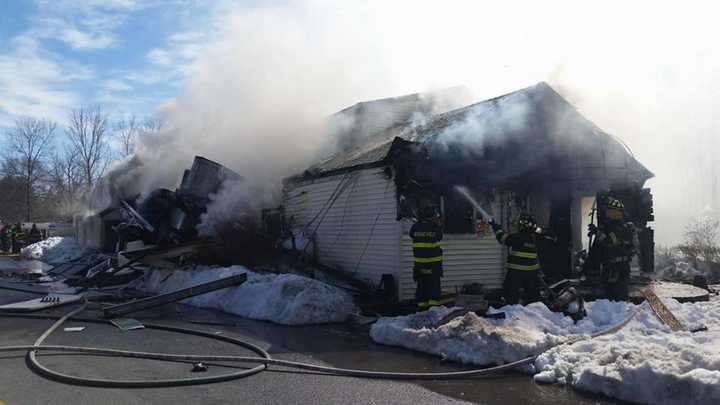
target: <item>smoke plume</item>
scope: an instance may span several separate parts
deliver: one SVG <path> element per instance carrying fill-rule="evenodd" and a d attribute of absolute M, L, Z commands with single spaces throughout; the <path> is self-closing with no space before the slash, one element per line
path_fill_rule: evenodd
<path fill-rule="evenodd" d="M 719 210 L 720 187 L 716 151 L 720 145 L 717 113 L 720 102 L 720 53 L 715 42 L 719 34 L 712 2 L 632 2 L 606 1 L 591 5 L 566 0 L 551 4 L 529 1 L 486 2 L 474 1 L 424 2 L 420 1 L 366 2 L 293 1 L 248 7 L 237 5 L 218 17 L 215 25 L 221 28 L 214 41 L 206 45 L 179 97 L 159 107 L 168 128 L 162 134 L 144 139 L 137 155 L 142 164 L 120 167 L 136 192 L 146 192 L 155 187 L 177 185 L 181 173 L 196 153 L 221 162 L 254 183 L 253 192 L 276 196 L 280 178 L 301 171 L 329 141 L 323 119 L 355 102 L 457 85 L 468 85 L 478 100 L 493 97 L 546 80 L 599 127 L 627 142 L 639 160 L 658 176 L 650 182 L 655 194 L 657 239 L 665 243 L 679 240 L 683 224 L 706 206 Z"/>

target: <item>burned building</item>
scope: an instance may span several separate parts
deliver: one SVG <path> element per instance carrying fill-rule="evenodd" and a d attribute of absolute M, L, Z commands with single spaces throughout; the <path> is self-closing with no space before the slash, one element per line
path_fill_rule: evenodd
<path fill-rule="evenodd" d="M 353 122 L 360 127 L 373 127 L 373 134 L 367 134 L 329 158 L 284 181 L 284 204 L 286 216 L 291 226 L 313 242 L 303 249 L 322 264 L 339 268 L 359 278 L 378 283 L 383 275 L 393 275 L 397 286 L 397 297 L 401 300 L 413 298 L 415 285 L 412 279 L 412 249 L 408 231 L 422 202 L 432 202 L 440 206 L 444 225 L 444 292 L 452 292 L 466 284 L 479 283 L 488 289 L 500 288 L 504 275 L 505 249 L 497 243 L 480 216 L 458 189 L 463 186 L 507 229 L 520 212 L 530 212 L 555 240 L 541 247 L 541 260 L 546 273 L 557 279 L 572 276 L 574 253 L 587 248 L 586 231 L 596 196 L 611 190 L 626 202 L 628 214 L 640 231 L 641 248 L 640 265 L 645 271 L 652 268 L 652 230 L 646 226 L 652 219 L 651 196 L 643 184 L 654 175 L 636 160 L 624 144 L 589 121 L 546 83 L 539 84 L 495 98 L 424 118 L 374 125 L 367 122 Z M 371 114 L 362 119 L 372 121 Z"/>
<path fill-rule="evenodd" d="M 155 189 L 146 196 L 135 195 L 129 196 L 115 190 L 109 198 L 99 199 L 106 202 L 104 208 L 89 215 L 78 216 L 75 220 L 75 236 L 82 247 L 109 252 L 125 249 L 128 242 L 140 241 L 145 245 L 167 245 L 191 241 L 197 238 L 197 226 L 210 201 L 211 194 L 217 193 L 225 181 L 244 181 L 241 176 L 220 164 L 200 156 L 196 156 L 190 169 L 184 170 L 179 187 L 175 191 L 163 188 Z"/>

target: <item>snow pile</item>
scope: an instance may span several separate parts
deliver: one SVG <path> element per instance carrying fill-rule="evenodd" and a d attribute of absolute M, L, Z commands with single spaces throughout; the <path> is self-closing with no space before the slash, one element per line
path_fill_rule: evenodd
<path fill-rule="evenodd" d="M 703 404 L 720 403 L 720 301 L 680 304 L 670 299 L 664 301 L 670 310 L 690 329 L 704 324 L 710 330 L 703 332 L 672 332 L 656 318 L 647 305 L 643 306 L 642 311 L 627 326 L 617 333 L 567 346 L 556 347 L 541 355 L 535 362 L 538 373 L 534 379 L 539 382 L 568 384 L 580 390 L 598 393 L 628 401 L 644 403 L 671 404 Z"/>
<path fill-rule="evenodd" d="M 505 306 L 498 310 L 506 314 L 506 319 L 488 319 L 469 313 L 436 328 L 432 326 L 453 309 L 442 307 L 434 307 L 426 311 L 406 316 L 391 318 L 382 318 L 373 325 L 369 336 L 378 343 L 400 346 L 440 356 L 453 360 L 477 365 L 502 364 L 537 354 L 572 337 L 597 332 L 624 319 L 632 308 L 629 304 L 601 300 L 587 305 L 589 316 L 576 325 L 569 317 L 550 311 L 543 303 L 534 303 L 524 307 L 520 305 Z"/>
<path fill-rule="evenodd" d="M 633 402 L 659 404 L 720 404 L 720 300 L 682 304 L 667 298 L 664 304 L 691 330 L 704 324 L 709 331 L 692 332 L 673 332 L 658 320 L 647 304 L 641 305 L 639 314 L 620 331 L 590 340 L 588 335 L 618 324 L 638 307 L 631 304 L 601 300 L 587 304 L 588 316 L 576 324 L 560 314 L 552 313 L 539 302 L 528 306 L 507 306 L 499 309 L 507 314 L 506 320 L 485 319 L 470 313 L 437 328 L 432 326 L 452 309 L 436 307 L 424 312 L 402 317 L 380 319 L 371 329 L 371 336 L 376 342 L 404 347 L 445 357 L 452 360 L 480 365 L 501 364 L 544 352 L 533 363 L 536 382 L 566 384 L 577 389 Z M 577 337 L 587 338 L 571 345 L 554 345 Z"/>
<path fill-rule="evenodd" d="M 51 264 L 57 264 L 70 261 L 77 259 L 83 255 L 83 249 L 77 243 L 74 237 L 50 237 L 39 242 L 29 245 L 21 250 L 21 254 L 23 258 L 33 260 L 39 260 Z"/>
<path fill-rule="evenodd" d="M 192 270 L 172 271 L 159 270 L 148 272 L 141 282 L 140 289 L 155 293 L 163 293 L 204 283 L 242 273 L 247 273 L 247 281 L 239 286 L 224 289 L 183 300 L 182 303 L 204 308 L 215 309 L 252 319 L 265 320 L 288 325 L 342 322 L 350 315 L 358 312 L 352 296 L 339 288 L 308 278 L 291 274 L 261 274 L 249 271 L 241 265 L 223 268 L 198 267 Z"/>

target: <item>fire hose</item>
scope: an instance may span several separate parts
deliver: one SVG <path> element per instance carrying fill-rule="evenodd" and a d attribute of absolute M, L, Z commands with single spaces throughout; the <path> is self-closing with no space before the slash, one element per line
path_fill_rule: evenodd
<path fill-rule="evenodd" d="M 270 365 L 324 373 L 328 375 L 380 379 L 411 380 L 437 380 L 460 379 L 490 375 L 510 370 L 533 362 L 540 354 L 529 356 L 516 361 L 497 366 L 463 371 L 419 373 L 372 371 L 331 367 L 307 363 L 275 359 L 263 349 L 251 343 L 231 337 L 217 335 L 192 329 L 152 324 L 145 324 L 146 328 L 204 337 L 233 344 L 256 353 L 259 356 L 221 356 L 159 353 L 61 345 L 43 345 L 44 341 L 67 320 L 107 324 L 107 320 L 75 317 L 87 308 L 87 301 L 80 307 L 63 316 L 23 314 L 1 314 L 6 317 L 37 319 L 56 319 L 55 323 L 48 329 L 31 345 L 0 346 L 0 352 L 27 351 L 27 362 L 30 368 L 37 373 L 52 380 L 74 385 L 114 388 L 156 388 L 206 384 L 239 379 L 264 371 Z M 55 352 L 84 353 L 83 354 L 168 361 L 219 362 L 233 362 L 259 364 L 252 368 L 226 374 L 204 377 L 151 380 L 117 380 L 88 378 L 69 375 L 52 370 L 40 363 L 36 355 L 39 350 Z M 630 322 L 642 308 L 638 307 L 627 316 L 624 320 L 609 328 L 589 336 L 593 338 L 617 332 Z M 566 344 L 573 344 L 586 338 L 581 336 L 571 338 L 547 349 Z"/>

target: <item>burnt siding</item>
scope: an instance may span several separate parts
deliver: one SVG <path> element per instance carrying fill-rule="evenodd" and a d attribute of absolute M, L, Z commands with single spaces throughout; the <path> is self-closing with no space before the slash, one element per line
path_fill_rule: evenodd
<path fill-rule="evenodd" d="M 334 204 L 308 227 L 309 231 L 315 230 L 316 250 L 318 260 L 325 265 L 339 266 L 346 271 L 356 272 L 358 276 L 374 283 L 379 283 L 381 274 L 397 274 L 399 266 L 399 240 L 400 222 L 396 221 L 396 208 L 395 185 L 393 179 L 388 179 L 382 168 L 372 168 L 296 183 L 287 187 L 284 193 L 285 206 L 287 215 L 295 217 L 295 228 L 303 228 L 320 212 L 336 190 L 342 190 Z"/>

